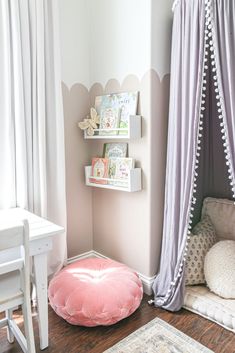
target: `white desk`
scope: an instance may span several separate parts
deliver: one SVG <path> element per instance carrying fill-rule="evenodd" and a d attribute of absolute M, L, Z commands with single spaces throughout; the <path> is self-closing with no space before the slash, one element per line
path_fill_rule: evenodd
<path fill-rule="evenodd" d="M 48 306 L 47 283 L 47 252 L 52 249 L 52 237 L 53 237 L 64 232 L 63 228 L 52 223 L 25 210 L 18 208 L 11 208 L 13 209 L 0 210 L 0 222 L 7 222 L 18 220 L 27 219 L 29 223 L 30 249 L 30 254 L 33 259 L 33 265 L 37 298 L 39 332 L 40 340 L 40 348 L 45 349 L 48 345 Z M 0 260 L 4 261 L 9 257 L 9 253 L 6 253 L 6 258 Z"/>

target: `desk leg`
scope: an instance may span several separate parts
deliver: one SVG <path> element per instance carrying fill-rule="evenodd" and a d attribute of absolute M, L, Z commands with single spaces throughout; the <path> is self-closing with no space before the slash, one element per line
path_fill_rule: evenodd
<path fill-rule="evenodd" d="M 35 280 L 37 300 L 38 318 L 39 331 L 40 341 L 40 349 L 42 350 L 48 347 L 48 305 L 47 282 L 47 253 L 42 253 L 34 256 L 34 268 Z"/>

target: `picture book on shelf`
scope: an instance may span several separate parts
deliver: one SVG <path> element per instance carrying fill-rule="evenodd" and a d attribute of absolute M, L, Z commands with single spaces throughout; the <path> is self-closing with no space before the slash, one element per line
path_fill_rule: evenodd
<path fill-rule="evenodd" d="M 103 184 L 107 184 L 107 180 L 102 180 L 96 179 L 93 177 L 108 178 L 108 170 L 109 160 L 105 158 L 92 158 L 92 177 L 89 181 L 92 183 Z"/>
<path fill-rule="evenodd" d="M 127 129 L 128 127 L 129 116 L 132 115 L 136 115 L 137 110 L 138 96 L 138 92 L 128 92 L 126 93 L 120 93 L 118 96 L 120 111 L 120 120 L 119 127 L 122 128 Z M 119 134 L 123 135 L 127 134 L 127 130 L 125 131 L 119 131 Z"/>
<path fill-rule="evenodd" d="M 105 131 L 99 131 L 99 135 L 117 135 L 119 131 L 111 129 L 115 129 L 119 127 L 120 111 L 120 109 L 116 107 L 108 107 L 104 108 L 102 107 L 100 111 L 100 129 L 105 129 Z"/>
<path fill-rule="evenodd" d="M 126 143 L 105 143 L 104 146 L 103 153 L 103 157 L 106 158 L 123 157 L 127 157 L 128 144 Z"/>
<path fill-rule="evenodd" d="M 112 181 L 110 181 L 109 184 L 119 186 L 127 186 L 127 182 L 124 181 L 125 180 L 127 181 L 129 176 L 129 171 L 134 168 L 135 162 L 133 158 L 110 158 L 109 161 L 108 173 L 110 179 L 120 179 L 117 181 L 118 180 Z"/>
<path fill-rule="evenodd" d="M 131 92 L 127 92 L 108 94 L 110 95 L 97 96 L 95 100 L 95 107 L 99 115 L 100 114 L 101 116 L 101 111 L 104 109 L 111 108 L 109 107 L 115 108 L 120 110 L 119 124 L 119 128 L 125 129 L 127 130 L 120 130 L 119 133 L 121 135 L 127 135 L 128 133 L 128 128 L 129 116 L 132 115 L 136 115 L 137 110 L 138 96 L 138 91 L 135 91 Z"/>

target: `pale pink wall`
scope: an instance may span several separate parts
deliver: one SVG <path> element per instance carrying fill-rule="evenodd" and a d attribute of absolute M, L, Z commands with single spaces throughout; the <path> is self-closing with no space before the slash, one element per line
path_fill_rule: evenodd
<path fill-rule="evenodd" d="M 136 90 L 140 91 L 138 112 L 143 116 L 142 127 L 143 135 L 141 139 L 128 141 L 129 156 L 136 160 L 136 164 L 142 168 L 143 184 L 143 190 L 135 193 L 130 193 L 108 190 L 99 190 L 94 188 L 93 193 L 93 239 L 94 249 L 103 254 L 119 261 L 123 262 L 142 273 L 149 273 L 150 231 L 150 221 L 149 217 L 150 211 L 150 197 L 149 176 L 151 167 L 150 164 L 150 99 L 150 78 L 148 71 L 140 81 L 135 75 L 128 75 L 121 84 L 116 80 L 110 80 L 104 88 L 96 84 L 91 89 L 91 97 L 101 93 Z M 102 154 L 103 144 L 106 140 L 101 142 L 92 142 L 92 147 L 93 155 L 97 154 L 97 149 Z"/>
<path fill-rule="evenodd" d="M 164 204 L 164 196 L 165 190 L 164 186 L 165 180 L 166 153 L 167 145 L 168 110 L 169 104 L 169 95 L 170 75 L 168 74 L 164 76 L 161 81 L 156 71 L 152 70 L 151 75 L 151 140 L 150 144 L 151 164 L 150 183 L 151 187 L 150 224 L 151 229 L 150 232 L 150 267 L 149 272 L 151 276 L 155 275 L 159 265 L 161 248 L 162 233 Z"/>
<path fill-rule="evenodd" d="M 84 252 L 90 251 L 93 247 L 93 233 L 92 210 L 92 190 L 84 185 L 84 166 L 90 164 L 90 145 L 87 140 L 84 140 L 77 126 L 77 122 L 87 115 L 90 103 L 89 92 L 86 87 L 80 84 L 73 85 L 70 89 L 63 83 L 62 87 L 63 91 L 64 114 L 65 122 L 65 146 L 66 168 L 66 184 L 67 206 L 67 228 L 68 250 L 68 256 L 72 257 Z"/>
<path fill-rule="evenodd" d="M 141 167 L 143 172 L 143 191 L 131 194 L 109 190 L 93 189 L 93 244 L 95 250 L 115 259 L 123 262 L 147 276 L 153 276 L 156 272 L 159 260 L 161 241 L 163 217 L 164 191 L 168 109 L 169 85 L 169 75 L 166 75 L 161 82 L 155 70 L 149 70 L 141 80 L 132 75 L 127 76 L 121 85 L 117 80 L 110 80 L 102 91 L 102 86 L 96 84 L 91 90 L 91 104 L 94 100 L 95 95 L 121 91 L 136 90 L 140 91 L 140 99 L 138 113 L 143 116 L 142 139 L 128 141 L 130 156 L 136 159 L 137 165 Z M 95 155 L 98 150 L 101 155 L 104 142 L 92 142 L 92 154 Z"/>
<path fill-rule="evenodd" d="M 79 254 L 93 249 L 105 255 L 125 263 L 148 276 L 154 275 L 158 264 L 161 239 L 164 190 L 166 135 L 168 105 L 169 75 L 166 75 L 161 82 L 155 70 L 149 70 L 140 81 L 135 75 L 128 75 L 121 84 L 115 79 L 110 80 L 104 88 L 98 83 L 93 85 L 89 91 L 82 84 L 75 84 L 69 89 L 63 83 L 63 90 L 65 121 L 66 167 L 68 217 L 68 253 L 70 258 Z M 107 140 L 84 140 L 82 132 L 77 127 L 77 122 L 85 117 L 90 107 L 94 104 L 95 96 L 110 92 L 127 91 L 137 89 L 140 93 L 139 98 L 138 113 L 142 115 L 142 139 L 127 141 L 129 145 L 129 156 L 136 159 L 136 165 L 142 168 L 143 190 L 135 193 L 130 193 L 86 187 L 84 183 L 84 166 L 89 165 L 93 156 L 102 155 L 103 145 Z"/>
<path fill-rule="evenodd" d="M 154 275 L 158 268 L 160 258 L 162 234 L 164 203 L 164 187 L 166 159 L 167 137 L 168 114 L 169 100 L 170 73 L 171 51 L 171 37 L 173 17 L 172 8 L 173 0 L 162 0 L 158 1 L 152 0 L 151 3 L 151 66 L 152 70 L 151 89 L 151 167 L 151 191 L 152 195 L 151 200 L 151 210 L 150 217 L 151 221 L 150 242 L 150 276 Z"/>

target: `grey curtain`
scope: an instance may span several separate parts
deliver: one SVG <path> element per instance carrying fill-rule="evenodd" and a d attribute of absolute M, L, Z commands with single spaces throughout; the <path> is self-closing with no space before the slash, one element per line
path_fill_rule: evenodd
<path fill-rule="evenodd" d="M 154 298 L 154 304 L 168 310 L 175 311 L 180 309 L 183 303 L 184 293 L 184 269 L 187 252 L 187 243 L 192 225 L 200 216 L 201 203 L 204 196 L 230 196 L 229 188 L 234 186 L 235 136 L 235 89 L 235 46 L 234 27 L 235 5 L 234 0 L 182 0 L 177 2 L 174 13 L 172 48 L 171 83 L 169 122 L 164 219 L 162 248 L 159 272 L 153 284 Z"/>
<path fill-rule="evenodd" d="M 220 98 L 224 126 L 221 130 L 223 135 L 225 157 L 227 161 L 228 171 L 228 175 L 233 194 L 233 198 L 235 198 L 235 139 L 235 0 L 214 0 L 213 3 L 212 13 L 214 22 L 214 34 L 215 56 L 217 64 L 218 87 Z"/>

